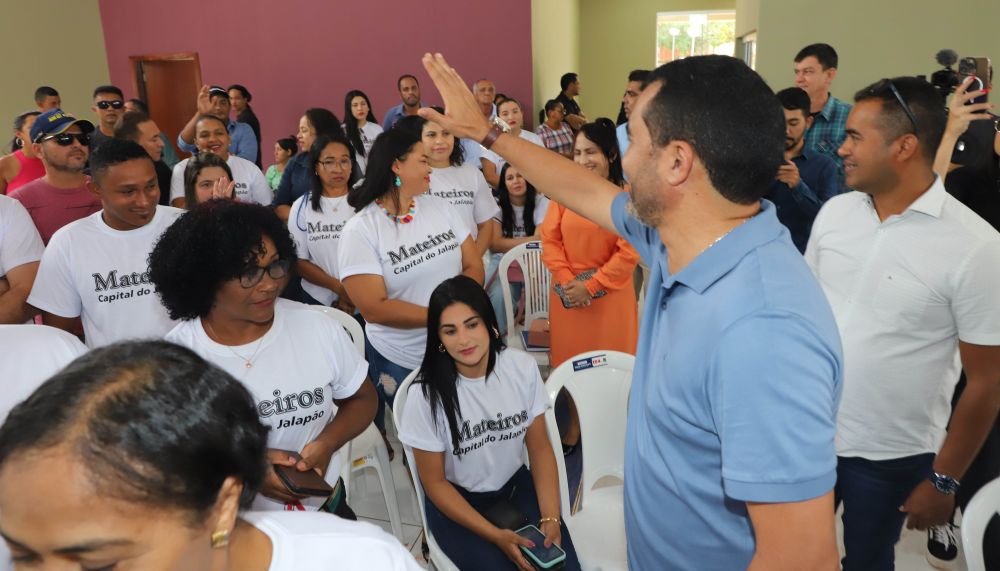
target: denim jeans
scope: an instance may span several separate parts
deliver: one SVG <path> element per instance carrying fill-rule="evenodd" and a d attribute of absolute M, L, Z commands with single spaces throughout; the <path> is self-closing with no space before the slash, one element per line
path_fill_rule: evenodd
<path fill-rule="evenodd" d="M 900 536 L 906 515 L 899 510 L 916 486 L 931 474 L 935 454 L 927 453 L 897 459 L 874 461 L 856 457 L 838 457 L 837 478 L 835 489 L 835 499 L 838 507 L 842 501 L 844 505 L 843 517 L 845 556 L 842 561 L 843 571 L 893 571 L 894 565 L 895 545 Z"/>
<path fill-rule="evenodd" d="M 502 255 L 496 254 L 491 256 L 485 275 L 489 284 L 488 295 L 496 315 L 498 323 L 498 328 L 502 335 L 507 334 L 506 312 L 502 289 L 499 276 L 497 276 L 489 283 L 492 276 L 498 271 L 499 265 Z M 524 281 L 510 281 L 512 304 L 512 312 L 516 317 L 518 303 L 524 288 Z M 508 343 L 514 342 L 508 339 Z"/>
<path fill-rule="evenodd" d="M 514 565 L 499 548 L 449 518 L 436 507 L 429 497 L 425 497 L 425 512 L 428 526 L 435 540 L 443 551 L 459 569 L 474 569 L 478 571 L 504 571 L 515 569 Z M 526 516 L 529 523 L 536 525 L 540 517 L 537 497 L 531 474 L 523 465 L 500 490 L 493 492 L 470 492 L 458 486 L 454 487 L 477 512 L 482 513 L 500 501 L 507 500 Z M 565 571 L 579 571 L 580 565 L 567 526 L 561 523 L 561 547 L 566 552 Z"/>
<path fill-rule="evenodd" d="M 374 422 L 380 432 L 385 433 L 385 408 L 387 404 L 391 407 L 396 389 L 412 371 L 392 362 L 378 352 L 371 344 L 366 337 L 365 342 L 365 354 L 369 367 L 369 377 L 375 386 L 379 400 Z M 388 393 L 384 384 L 383 375 L 390 378 L 394 381 L 394 385 Z"/>

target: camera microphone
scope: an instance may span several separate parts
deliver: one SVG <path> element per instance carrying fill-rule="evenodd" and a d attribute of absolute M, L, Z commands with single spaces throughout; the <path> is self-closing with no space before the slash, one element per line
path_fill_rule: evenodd
<path fill-rule="evenodd" d="M 950 49 L 943 49 L 936 53 L 935 58 L 938 64 L 942 65 L 944 67 L 950 67 L 958 61 L 958 53 Z"/>

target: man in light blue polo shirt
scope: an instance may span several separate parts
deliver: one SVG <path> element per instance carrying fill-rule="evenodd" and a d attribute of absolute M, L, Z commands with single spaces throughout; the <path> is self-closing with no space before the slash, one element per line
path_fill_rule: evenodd
<path fill-rule="evenodd" d="M 760 77 L 738 60 L 722 56 L 699 56 L 672 62 L 652 72 L 631 113 L 631 145 L 623 160 L 632 185 L 630 194 L 570 162 L 488 126 L 456 72 L 439 56 L 426 55 L 423 63 L 444 97 L 448 117 L 423 108 L 419 114 L 442 124 L 458 136 L 475 138 L 516 166 L 543 193 L 602 226 L 617 231 L 634 245 L 652 270 L 631 391 L 625 453 L 625 511 L 629 566 L 632 570 L 838 570 L 832 489 L 836 478 L 835 419 L 841 388 L 841 350 L 834 317 L 820 288 L 763 195 L 783 159 L 784 119 L 776 98 Z"/>
<path fill-rule="evenodd" d="M 398 120 L 408 115 L 415 115 L 418 109 L 424 106 L 421 100 L 420 88 L 416 77 L 410 74 L 404 74 L 398 78 L 397 85 L 402 103 L 391 108 L 385 113 L 383 124 L 383 129 L 387 131 L 391 129 Z"/>

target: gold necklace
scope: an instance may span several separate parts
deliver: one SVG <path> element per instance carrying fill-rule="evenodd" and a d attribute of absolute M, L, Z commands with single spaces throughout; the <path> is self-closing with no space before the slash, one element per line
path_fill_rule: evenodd
<path fill-rule="evenodd" d="M 732 232 L 754 217 L 752 214 L 751 216 L 744 218 L 741 222 L 718 237 L 712 242 L 703 250 L 699 254 L 699 256 L 705 253 L 709 249 L 719 242 L 727 236 Z"/>
<path fill-rule="evenodd" d="M 256 348 L 249 358 L 244 357 L 234 350 L 231 346 L 220 343 L 218 343 L 224 346 L 237 357 L 245 362 L 245 368 L 249 369 L 253 366 L 252 362 L 260 348 L 262 344 L 263 339 L 266 335 L 266 333 L 259 338 Z M 216 338 L 220 338 L 209 323 L 203 319 L 201 321 L 211 334 Z"/>

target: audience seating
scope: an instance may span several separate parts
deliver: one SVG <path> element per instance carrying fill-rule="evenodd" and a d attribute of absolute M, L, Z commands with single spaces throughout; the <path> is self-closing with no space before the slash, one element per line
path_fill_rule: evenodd
<path fill-rule="evenodd" d="M 961 534 L 962 548 L 966 557 L 968 571 L 987 571 L 983 553 L 983 543 L 987 526 L 993 517 L 1000 514 L 1000 478 L 996 478 L 981 488 L 968 504 L 967 509 L 963 511 L 961 525 Z"/>
<path fill-rule="evenodd" d="M 557 464 L 562 515 L 572 536 L 583 571 L 627 570 L 623 496 L 625 435 L 628 402 L 634 364 L 633 355 L 611 351 L 592 351 L 577 355 L 552 371 L 545 384 L 551 406 L 546 413 L 546 421 Z M 579 413 L 583 459 L 580 495 L 577 512 L 572 513 L 566 468 L 554 411 L 557 394 L 565 388 L 574 401 Z"/>
<path fill-rule="evenodd" d="M 517 246 L 508 251 L 501 259 L 498 270 L 504 301 L 507 323 L 507 344 L 512 347 L 526 349 L 522 337 L 522 331 L 536 319 L 548 319 L 549 292 L 551 277 L 541 258 L 541 241 L 531 241 Z M 520 265 L 524 278 L 525 316 L 524 325 L 519 325 L 514 318 L 518 300 L 513 300 L 507 272 L 514 261 Z M 533 352 L 532 355 L 541 368 L 547 368 L 549 364 L 549 351 Z"/>

